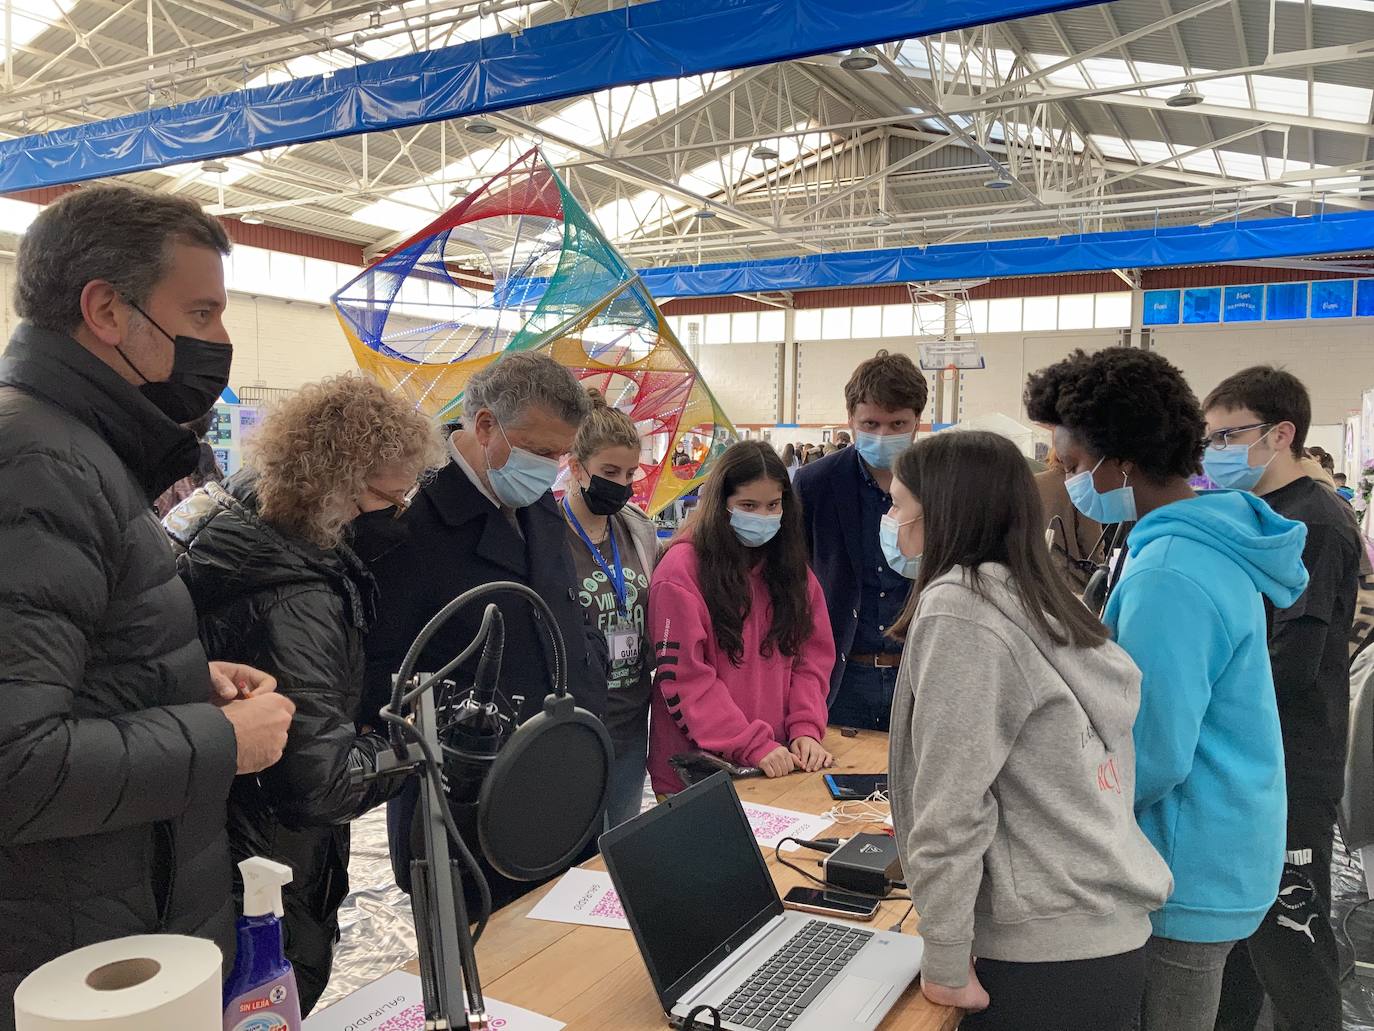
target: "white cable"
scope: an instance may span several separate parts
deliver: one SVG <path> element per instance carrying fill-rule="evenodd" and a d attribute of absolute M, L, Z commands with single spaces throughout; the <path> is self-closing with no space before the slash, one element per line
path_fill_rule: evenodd
<path fill-rule="evenodd" d="M 885 792 L 878 791 L 862 800 L 848 800 L 837 803 L 824 816 L 839 825 L 866 823 L 882 823 L 890 816 L 889 801 Z"/>

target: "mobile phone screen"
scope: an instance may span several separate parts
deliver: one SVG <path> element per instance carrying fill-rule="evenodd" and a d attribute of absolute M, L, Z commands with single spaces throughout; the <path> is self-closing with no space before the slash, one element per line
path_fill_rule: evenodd
<path fill-rule="evenodd" d="M 804 906 L 811 909 L 822 909 L 840 916 L 868 918 L 878 909 L 878 901 L 842 892 L 837 892 L 805 887 L 794 887 L 788 891 L 784 899 L 785 904 L 796 906 Z"/>
<path fill-rule="evenodd" d="M 823 778 L 831 797 L 837 800 L 852 800 L 868 798 L 876 792 L 886 792 L 888 779 L 886 774 L 828 774 Z"/>

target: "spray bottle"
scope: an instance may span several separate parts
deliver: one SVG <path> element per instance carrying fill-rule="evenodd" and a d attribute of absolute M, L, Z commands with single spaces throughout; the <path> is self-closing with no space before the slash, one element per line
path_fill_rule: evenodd
<path fill-rule="evenodd" d="M 300 1031 L 302 1022 L 294 971 L 284 954 L 281 918 L 283 914 L 282 887 L 293 879 L 290 867 L 259 857 L 253 857 L 239 863 L 244 887 L 244 911 L 237 924 L 237 955 L 233 970 L 224 987 L 224 1031 Z"/>

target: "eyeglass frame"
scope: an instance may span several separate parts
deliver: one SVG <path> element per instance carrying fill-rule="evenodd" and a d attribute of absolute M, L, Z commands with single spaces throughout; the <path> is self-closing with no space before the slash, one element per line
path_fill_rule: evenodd
<path fill-rule="evenodd" d="M 1278 425 L 1278 422 L 1260 422 L 1252 424 L 1219 430 L 1205 436 L 1202 441 L 1204 448 L 1222 452 L 1233 446 L 1241 446 L 1248 447 L 1257 441 L 1245 445 L 1233 444 L 1229 439 L 1231 435 L 1247 432 L 1258 429 L 1265 429 L 1266 433 Z M 1220 444 L 1215 443 L 1216 438 L 1221 438 Z M 1262 433 L 1259 439 L 1263 439 Z"/>
<path fill-rule="evenodd" d="M 418 482 L 403 495 L 399 497 L 390 493 L 379 489 L 370 484 L 364 483 L 365 489 L 376 497 L 391 504 L 395 510 L 392 519 L 400 519 L 411 506 L 421 487 Z"/>

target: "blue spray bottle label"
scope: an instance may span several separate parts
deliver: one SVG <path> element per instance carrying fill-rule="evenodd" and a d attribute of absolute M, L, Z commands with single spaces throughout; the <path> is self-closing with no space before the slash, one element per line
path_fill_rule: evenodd
<path fill-rule="evenodd" d="M 292 879 L 290 867 L 255 856 L 240 863 L 244 887 L 244 914 L 237 923 L 237 954 L 233 970 L 224 990 L 223 1031 L 300 1031 L 302 1022 L 294 971 L 284 955 L 281 918 L 284 913 L 280 889 Z"/>

